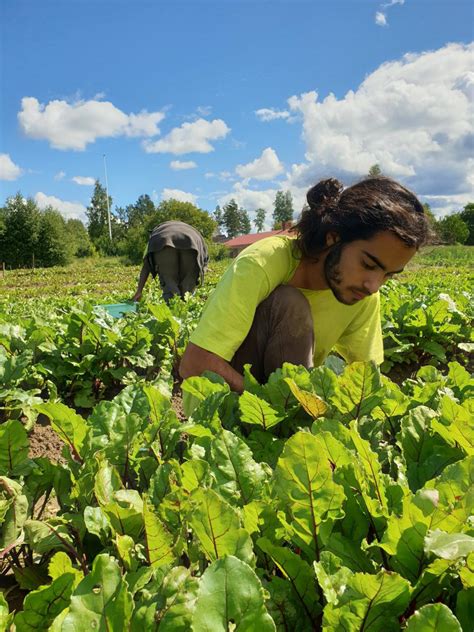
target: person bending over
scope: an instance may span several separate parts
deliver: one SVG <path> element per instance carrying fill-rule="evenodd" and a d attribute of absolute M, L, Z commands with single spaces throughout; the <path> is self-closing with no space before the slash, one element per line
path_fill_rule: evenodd
<path fill-rule="evenodd" d="M 367 178 L 346 189 L 334 178 L 321 181 L 310 189 L 299 222 L 293 227 L 294 237 L 280 236 L 265 238 L 246 248 L 226 271 L 206 303 L 200 320 L 186 348 L 180 364 L 181 378 L 201 375 L 206 369 L 220 374 L 236 392 L 243 391 L 243 365 L 252 364 L 251 372 L 260 383 L 265 383 L 272 372 L 287 362 L 310 368 L 321 364 L 331 350 L 335 350 L 348 362 L 373 360 L 379 364 L 383 361 L 383 343 L 381 330 L 379 288 L 389 279 L 400 272 L 429 237 L 429 226 L 423 207 L 414 194 L 392 179 L 380 176 Z"/>
<path fill-rule="evenodd" d="M 137 289 L 132 300 L 139 301 L 142 295 L 143 289 L 150 274 L 155 278 L 158 275 L 164 298 L 167 303 L 176 294 L 183 298 L 186 292 L 192 293 L 200 280 L 202 281 L 209 259 L 207 247 L 204 239 L 200 232 L 191 226 L 181 221 L 166 221 L 155 227 L 151 233 L 139 278 Z"/>

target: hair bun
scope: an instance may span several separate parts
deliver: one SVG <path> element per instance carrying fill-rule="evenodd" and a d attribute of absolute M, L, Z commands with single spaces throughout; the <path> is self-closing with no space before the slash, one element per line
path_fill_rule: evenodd
<path fill-rule="evenodd" d="M 312 210 L 316 210 L 320 212 L 328 211 L 335 207 L 343 190 L 343 185 L 335 178 L 328 178 L 330 179 L 323 180 L 314 185 L 307 193 L 307 203 Z"/>

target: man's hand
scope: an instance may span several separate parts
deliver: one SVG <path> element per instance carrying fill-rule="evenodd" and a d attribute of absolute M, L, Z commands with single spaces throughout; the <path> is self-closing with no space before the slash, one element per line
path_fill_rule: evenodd
<path fill-rule="evenodd" d="M 138 302 L 141 299 L 142 293 L 141 291 L 137 291 L 132 298 L 133 303 L 134 302 Z"/>
<path fill-rule="evenodd" d="M 188 343 L 180 364 L 179 370 L 180 376 L 184 379 L 193 376 L 198 376 L 207 370 L 212 371 L 222 376 L 229 385 L 232 390 L 241 393 L 244 389 L 244 377 L 234 369 L 227 361 L 213 353 L 206 350 L 192 343 Z"/>

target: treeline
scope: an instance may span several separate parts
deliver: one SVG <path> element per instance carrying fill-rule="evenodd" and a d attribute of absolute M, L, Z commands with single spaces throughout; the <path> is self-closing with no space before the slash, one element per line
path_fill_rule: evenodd
<path fill-rule="evenodd" d="M 430 218 L 435 237 L 440 243 L 449 244 L 457 244 L 474 245 L 474 203 L 467 203 L 462 211 L 448 215 L 438 221 L 431 211 L 429 205 L 424 205 L 425 211 Z"/>
<path fill-rule="evenodd" d="M 20 191 L 16 196 L 9 198 L 0 210 L 0 262 L 12 268 L 37 266 L 42 267 L 68 264 L 74 257 L 89 256 L 124 256 L 132 263 L 140 263 L 151 231 L 157 225 L 168 220 L 180 220 L 197 228 L 208 242 L 211 256 L 218 259 L 228 255 L 227 249 L 212 240 L 219 233 L 227 238 L 265 229 L 266 212 L 263 208 L 256 211 L 253 226 L 248 212 L 233 199 L 210 214 L 191 203 L 171 199 L 155 204 L 149 195 L 141 195 L 135 203 L 112 210 L 112 199 L 100 182 L 96 181 L 90 202 L 86 210 L 87 227 L 78 219 L 65 219 L 58 210 L 51 207 L 41 210 L 32 198 L 25 199 Z M 272 228 L 279 228 L 284 222 L 292 219 L 294 211 L 290 192 L 278 191 L 275 198 Z"/>
<path fill-rule="evenodd" d="M 74 257 L 88 256 L 94 251 L 86 227 L 79 219 L 65 219 L 58 210 L 51 207 L 40 210 L 37 204 L 31 198 L 25 199 L 20 192 L 14 197 L 8 198 L 4 207 L 0 209 L 0 266 L 3 262 L 10 268 L 29 267 L 45 267 L 68 264 Z"/>
<path fill-rule="evenodd" d="M 0 212 L 0 262 L 12 268 L 37 266 L 44 267 L 68 264 L 74 257 L 89 256 L 125 256 L 132 264 L 141 262 L 150 232 L 157 225 L 168 220 L 181 220 L 197 228 L 209 243 L 211 258 L 220 259 L 227 255 L 226 247 L 212 242 L 217 233 L 229 238 L 254 231 L 261 232 L 268 226 L 265 209 L 256 209 L 252 225 L 249 214 L 233 198 L 210 214 L 191 203 L 172 200 L 163 201 L 156 205 L 148 195 L 141 195 L 136 202 L 125 207 L 117 207 L 110 214 L 110 232 L 109 228 L 108 209 L 112 209 L 112 198 L 107 199 L 106 189 L 97 180 L 87 211 L 87 227 L 78 219 L 65 219 L 58 210 L 51 207 L 40 209 L 33 199 L 24 199 L 21 193 L 8 199 Z M 437 221 L 427 204 L 425 208 L 439 243 L 474 244 L 474 203 L 468 203 L 463 210 Z M 290 191 L 278 191 L 275 197 L 270 227 L 277 230 L 293 219 L 294 213 L 292 197 Z"/>

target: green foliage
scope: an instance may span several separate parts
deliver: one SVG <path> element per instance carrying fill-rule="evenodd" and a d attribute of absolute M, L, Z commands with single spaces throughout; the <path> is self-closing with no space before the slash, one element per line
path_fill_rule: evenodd
<path fill-rule="evenodd" d="M 88 220 L 88 232 L 90 237 L 94 244 L 98 244 L 103 245 L 104 240 L 109 238 L 108 217 L 108 207 L 111 214 L 112 204 L 112 198 L 107 196 L 106 190 L 101 184 L 99 180 L 96 180 L 93 193 L 88 207 L 86 213 Z"/>
<path fill-rule="evenodd" d="M 262 232 L 264 228 L 265 219 L 266 215 L 266 211 L 262 208 L 258 208 L 255 213 L 255 217 L 254 224 L 257 230 L 257 232 Z"/>
<path fill-rule="evenodd" d="M 231 239 L 242 233 L 242 225 L 241 227 L 242 217 L 237 202 L 233 199 L 232 199 L 223 206 L 222 212 L 223 222 L 228 238 Z"/>
<path fill-rule="evenodd" d="M 467 241 L 470 235 L 470 230 L 468 225 L 463 220 L 460 213 L 455 213 L 445 217 L 437 222 L 437 230 L 443 242 L 450 244 L 458 243 L 463 244 Z"/>
<path fill-rule="evenodd" d="M 274 228 L 278 226 L 282 226 L 284 222 L 288 222 L 292 220 L 294 212 L 292 196 L 290 191 L 277 191 L 274 202 L 273 221 Z"/>
<path fill-rule="evenodd" d="M 464 210 L 460 214 L 460 218 L 468 227 L 469 231 L 469 235 L 467 239 L 464 243 L 467 245 L 474 245 L 474 203 L 471 202 L 465 205 Z"/>
<path fill-rule="evenodd" d="M 194 227 L 202 234 L 204 238 L 210 240 L 215 232 L 216 227 L 216 223 L 209 214 L 208 212 L 201 209 L 189 202 L 184 202 L 173 199 L 169 199 L 161 202 L 156 209 L 156 213 L 149 219 L 146 227 L 148 232 L 147 234 L 157 225 L 163 222 L 171 220 L 177 220 L 182 221 Z"/>
<path fill-rule="evenodd" d="M 382 175 L 382 171 L 379 164 L 378 163 L 374 163 L 370 168 L 367 175 L 372 177 L 374 176 L 378 176 Z"/>
<path fill-rule="evenodd" d="M 14 268 L 19 267 L 31 267 L 34 259 L 38 257 L 40 245 L 39 240 L 41 221 L 41 213 L 36 203 L 31 198 L 25 199 L 19 191 L 15 196 L 7 199 L 3 216 L 3 231 L 0 235 L 0 250 L 2 254 L 1 259 L 8 265 Z"/>
<path fill-rule="evenodd" d="M 0 426 L 0 573 L 16 578 L 27 593 L 22 609 L 11 615 L 0 595 L 0 626 L 21 629 L 77 630 L 82 629 L 176 632 L 241 629 L 246 630 L 452 630 L 469 629 L 474 581 L 472 505 L 474 490 L 473 380 L 467 369 L 447 356 L 469 340 L 469 285 L 460 270 L 443 267 L 438 277 L 430 267 L 426 280 L 420 268 L 403 283 L 395 282 L 384 297 L 384 330 L 391 358 L 426 357 L 431 361 L 398 385 L 383 376 L 373 364 L 355 363 L 346 367 L 332 357 L 325 365 L 310 370 L 286 364 L 262 386 L 245 373 L 246 390 L 239 396 L 214 374 L 186 379 L 182 389 L 195 400 L 191 416 L 179 420 L 172 404 L 173 364 L 200 316 L 203 303 L 225 266 L 212 268 L 207 285 L 187 302 L 177 300 L 163 306 L 158 288 L 152 288 L 150 304 L 116 321 L 76 296 L 55 297 L 71 271 L 58 269 L 28 275 L 48 300 L 27 303 L 27 313 L 18 310 L 26 289 L 6 294 L 0 318 L 0 395 L 3 422 Z M 28 424 L 39 412 L 49 418 L 52 430 L 64 443 L 61 464 L 28 455 Z M 117 261 L 99 261 L 90 274 L 92 289 L 80 284 L 79 289 L 97 298 L 99 280 L 123 292 L 132 288 L 135 269 L 120 268 Z M 44 497 L 52 497 L 58 502 L 55 516 L 43 516 Z M 20 272 L 11 279 L 20 284 L 26 278 Z M 107 287 L 102 296 L 118 299 Z"/>
<path fill-rule="evenodd" d="M 72 255 L 79 257 L 86 257 L 91 255 L 93 251 L 88 232 L 82 221 L 78 219 L 71 218 L 66 221 L 66 231 L 69 239 L 72 245 Z"/>

